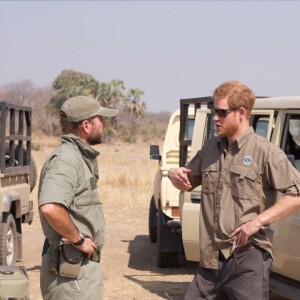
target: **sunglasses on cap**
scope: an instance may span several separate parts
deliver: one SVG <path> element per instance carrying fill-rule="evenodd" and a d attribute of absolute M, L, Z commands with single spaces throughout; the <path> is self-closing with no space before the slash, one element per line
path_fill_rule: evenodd
<path fill-rule="evenodd" d="M 219 117 L 224 118 L 232 111 L 236 111 L 240 109 L 237 107 L 228 108 L 224 109 L 216 109 L 212 107 L 210 109 L 213 116 L 215 116 L 217 114 Z"/>

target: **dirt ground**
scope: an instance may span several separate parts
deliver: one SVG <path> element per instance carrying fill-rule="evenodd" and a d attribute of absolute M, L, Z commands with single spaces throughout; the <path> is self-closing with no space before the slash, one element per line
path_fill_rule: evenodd
<path fill-rule="evenodd" d="M 142 300 L 171 299 L 176 300 L 183 299 L 186 287 L 192 279 L 196 269 L 197 265 L 193 263 L 185 263 L 181 268 L 167 269 L 161 269 L 156 266 L 156 244 L 151 243 L 148 236 L 148 211 L 149 201 L 139 203 L 134 209 L 127 207 L 121 207 L 113 203 L 105 205 L 104 210 L 106 222 L 106 243 L 102 255 L 101 264 L 104 275 L 104 300 L 130 299 L 135 300 Z M 44 239 L 37 212 L 36 211 L 32 225 L 23 225 L 23 259 L 17 264 L 25 266 L 28 271 L 29 276 L 31 300 L 38 300 L 42 299 L 39 288 L 39 275 L 42 245 Z M 50 151 L 39 151 L 33 153 L 39 171 L 42 163 Z M 271 300 L 279 300 L 284 298 L 277 297 L 273 295 Z M 36 197 L 36 190 L 33 196 Z"/>

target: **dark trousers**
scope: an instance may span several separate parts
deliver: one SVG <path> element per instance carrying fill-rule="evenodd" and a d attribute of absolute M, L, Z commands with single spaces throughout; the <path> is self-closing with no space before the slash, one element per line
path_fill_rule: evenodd
<path fill-rule="evenodd" d="M 218 270 L 204 268 L 199 266 L 197 273 L 187 289 L 184 300 L 198 300 L 202 299 L 211 300 L 269 300 L 269 279 L 272 262 L 271 256 L 265 251 L 255 247 L 255 249 L 238 254 L 234 254 L 227 260 L 220 258 L 219 263 Z"/>

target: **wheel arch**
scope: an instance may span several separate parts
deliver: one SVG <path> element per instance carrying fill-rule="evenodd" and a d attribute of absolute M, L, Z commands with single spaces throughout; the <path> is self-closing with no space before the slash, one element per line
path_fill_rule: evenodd
<path fill-rule="evenodd" d="M 10 212 L 14 217 L 15 218 L 21 218 L 21 204 L 20 195 L 15 191 L 9 191 L 4 194 L 4 198 L 3 205 L 2 213 L 8 213 Z"/>

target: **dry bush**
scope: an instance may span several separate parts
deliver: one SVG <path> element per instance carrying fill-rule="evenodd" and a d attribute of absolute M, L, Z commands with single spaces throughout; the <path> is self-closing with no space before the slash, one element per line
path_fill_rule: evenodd
<path fill-rule="evenodd" d="M 32 149 L 35 150 L 39 151 L 45 149 L 46 149 L 47 152 L 47 148 L 53 148 L 60 144 L 61 139 L 60 136 L 50 136 L 46 134 L 40 133 L 33 133 L 32 136 Z"/>

